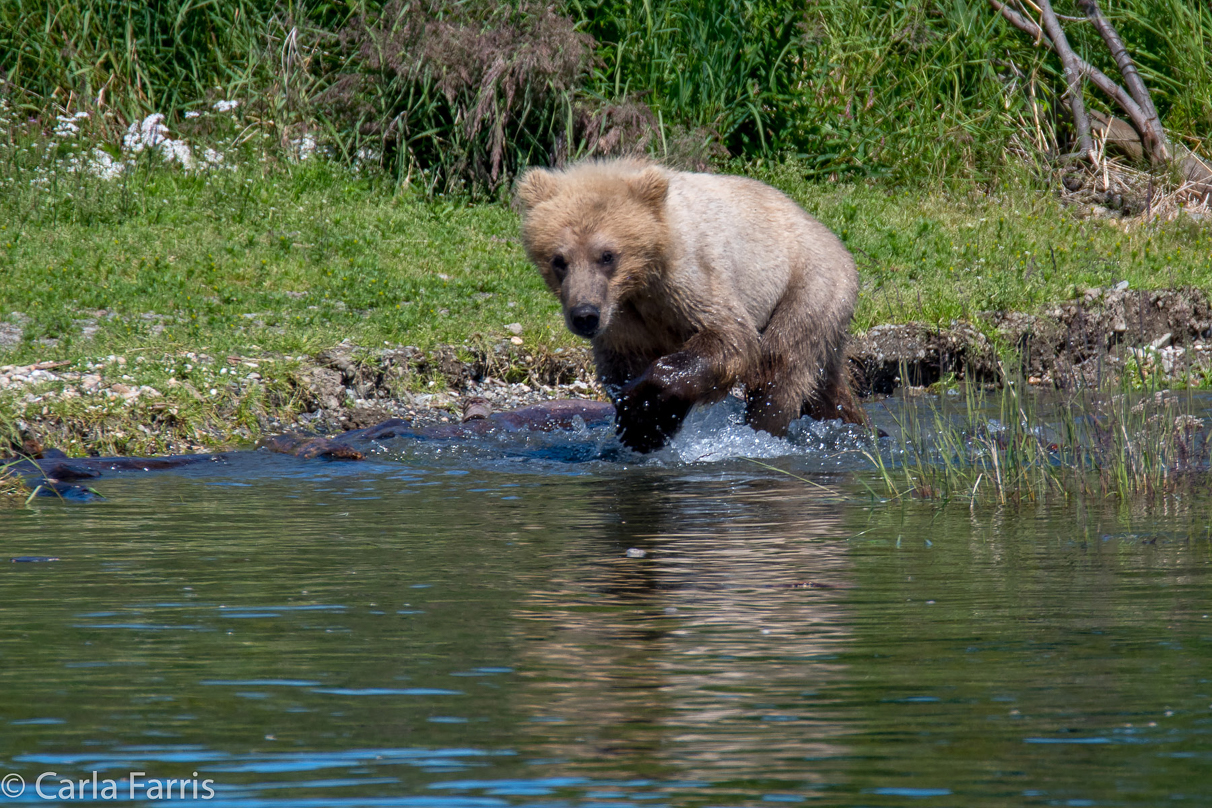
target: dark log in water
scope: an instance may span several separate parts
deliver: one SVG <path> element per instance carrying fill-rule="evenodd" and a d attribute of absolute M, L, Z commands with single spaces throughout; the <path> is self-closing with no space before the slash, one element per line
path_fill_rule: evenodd
<path fill-rule="evenodd" d="M 458 424 L 417 427 L 404 419 L 390 419 L 372 427 L 348 431 L 330 438 L 287 433 L 262 440 L 258 448 L 303 459 L 362 460 L 366 456 L 356 445 L 394 438 L 409 438 L 417 440 L 455 440 L 480 436 L 499 430 L 510 432 L 528 430 L 548 432 L 575 428 L 579 425 L 600 426 L 610 421 L 615 411 L 609 403 L 583 400 L 554 400 L 509 411 L 482 415 Z M 97 477 L 106 472 L 167 470 L 208 462 L 220 462 L 238 453 L 173 455 L 161 457 L 103 457 L 69 458 L 59 449 L 44 449 L 32 457 L 14 457 L 0 460 L 0 466 L 7 466 L 10 472 L 25 477 L 31 487 L 41 486 L 40 494 L 54 496 L 83 487 L 71 484 Z"/>

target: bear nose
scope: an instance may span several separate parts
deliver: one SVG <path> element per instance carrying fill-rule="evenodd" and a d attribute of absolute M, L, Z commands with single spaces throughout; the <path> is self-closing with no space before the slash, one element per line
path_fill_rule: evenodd
<path fill-rule="evenodd" d="M 600 312 L 599 308 L 590 304 L 581 304 L 572 309 L 569 314 L 572 330 L 579 335 L 588 338 L 593 336 L 597 331 L 600 320 Z"/>

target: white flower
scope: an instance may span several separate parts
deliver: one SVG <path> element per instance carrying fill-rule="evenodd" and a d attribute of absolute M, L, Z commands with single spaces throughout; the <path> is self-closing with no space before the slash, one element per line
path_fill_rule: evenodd
<path fill-rule="evenodd" d="M 194 161 L 190 147 L 183 141 L 171 139 L 169 129 L 164 124 L 164 114 L 158 113 L 149 116 L 139 123 L 132 123 L 123 141 L 125 148 L 136 155 L 147 149 L 157 149 L 166 162 L 178 162 L 184 167 L 191 170 L 194 166 Z"/>
<path fill-rule="evenodd" d="M 161 147 L 161 152 L 165 161 L 170 162 L 174 161 L 178 162 L 185 168 L 190 169 L 194 167 L 194 161 L 190 147 L 182 140 L 165 140 Z"/>
<path fill-rule="evenodd" d="M 310 134 L 306 134 L 301 137 L 290 142 L 295 150 L 296 158 L 300 161 L 305 161 L 314 155 L 317 150 L 317 143 L 314 137 Z"/>
<path fill-rule="evenodd" d="M 140 153 L 146 148 L 154 147 L 169 137 L 169 131 L 163 123 L 165 116 L 159 112 L 146 117 L 141 123 L 131 123 L 123 142 L 126 149 L 135 153 Z"/>
<path fill-rule="evenodd" d="M 187 119 L 191 119 L 196 118 L 201 116 L 201 112 L 192 110 L 185 112 L 184 117 Z"/>
<path fill-rule="evenodd" d="M 98 148 L 93 150 L 92 159 L 86 168 L 96 176 L 106 180 L 114 179 L 122 173 L 125 167 L 123 163 L 116 161 L 103 149 Z"/>
<path fill-rule="evenodd" d="M 234 110 L 238 107 L 240 102 L 236 100 L 221 100 L 214 103 L 212 108 L 216 111 L 221 112 L 229 112 Z"/>
<path fill-rule="evenodd" d="M 219 166 L 223 164 L 224 159 L 222 154 L 211 148 L 206 148 L 203 153 L 203 160 L 207 165 L 214 166 Z"/>
<path fill-rule="evenodd" d="M 60 116 L 57 120 L 59 121 L 53 132 L 54 136 L 64 138 L 68 138 L 73 137 L 80 132 L 79 127 L 75 122 L 73 117 L 64 117 Z"/>

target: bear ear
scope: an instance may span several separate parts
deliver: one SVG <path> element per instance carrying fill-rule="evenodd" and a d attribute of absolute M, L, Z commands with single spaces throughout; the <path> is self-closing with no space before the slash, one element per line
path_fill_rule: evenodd
<path fill-rule="evenodd" d="M 558 180 L 555 174 L 545 169 L 535 168 L 527 171 L 517 183 L 515 194 L 516 199 L 525 211 L 529 211 L 544 201 L 554 196 L 558 187 Z"/>
<path fill-rule="evenodd" d="M 659 166 L 651 166 L 627 180 L 631 193 L 641 202 L 657 211 L 663 209 L 668 190 L 669 182 L 667 174 Z"/>

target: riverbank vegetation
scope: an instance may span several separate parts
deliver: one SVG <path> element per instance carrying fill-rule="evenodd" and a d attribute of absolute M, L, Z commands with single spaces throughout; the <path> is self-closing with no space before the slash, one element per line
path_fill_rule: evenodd
<path fill-rule="evenodd" d="M 915 400 L 895 410 L 895 434 L 862 452 L 877 470 L 883 489 L 879 494 L 895 500 L 910 498 L 965 506 L 1063 502 L 1205 502 L 1212 489 L 1208 471 L 1212 456 L 1207 427 L 1208 396 L 1186 391 L 1174 391 L 1117 380 L 1101 387 L 1042 394 L 1020 378 L 1006 378 L 1000 386 L 938 386 L 939 396 Z"/>
<path fill-rule="evenodd" d="M 503 194 L 518 166 L 640 149 L 686 164 L 728 159 L 763 162 L 793 156 L 806 176 L 920 183 L 957 178 L 991 183 L 1028 167 L 1042 180 L 1049 165 L 1074 149 L 1060 61 L 1042 36 L 1026 37 L 984 0 L 873 2 L 854 0 L 568 0 L 562 3 L 413 0 L 221 0 L 209 3 L 177 0 L 149 5 L 135 0 L 15 0 L 0 8 L 0 90 L 22 119 L 49 132 L 63 115 L 89 114 L 84 129 L 117 150 L 129 125 L 162 113 L 171 128 L 218 102 L 242 104 L 238 140 L 265 135 L 284 153 L 318 147 L 345 163 L 373 163 L 402 183 L 420 184 L 425 190 L 492 196 Z M 1186 0 L 1124 0 L 1099 6 L 1087 1 L 1058 5 L 1070 47 L 1092 69 L 1130 85 L 1088 14 L 1090 5 L 1118 33 L 1170 139 L 1208 158 L 1205 136 L 1212 130 L 1212 70 L 1204 57 L 1212 37 L 1212 9 Z M 1097 82 L 1081 89 L 1089 113 L 1126 117 Z M 1039 13 L 1011 2 L 1029 22 Z"/>
<path fill-rule="evenodd" d="M 581 352 L 550 296 L 524 258 L 507 192 L 519 167 L 641 151 L 676 165 L 749 174 L 780 187 L 842 236 L 859 261 L 863 287 L 854 329 L 904 322 L 987 328 L 982 311 L 1038 312 L 1100 288 L 1212 287 L 1212 215 L 1197 183 L 1134 158 L 1104 130 L 1093 163 L 1077 163 L 1058 59 L 1026 38 L 985 2 L 859 2 L 570 0 L 562 4 L 463 2 L 126 2 L 18 0 L 0 7 L 0 422 L 39 421 L 72 452 L 150 453 L 246 443 L 317 405 L 304 380 L 319 354 L 344 340 L 374 362 L 407 346 L 467 359 L 501 354 L 510 368 Z M 1204 157 L 1212 124 L 1212 73 L 1202 55 L 1212 37 L 1212 11 L 1178 0 L 1141 0 L 1102 8 L 1124 38 L 1171 140 Z M 981 490 L 991 484 L 979 463 L 955 478 L 931 478 L 942 457 L 921 455 L 912 487 L 922 492 Z M 1067 19 L 1070 44 L 1107 74 L 1118 68 L 1091 26 Z M 402 396 L 443 386 L 435 369 L 394 380 Z M 1095 89 L 1084 89 L 1091 113 L 1119 114 Z M 986 436 L 975 419 L 955 435 L 968 446 Z M 1048 450 L 1035 448 L 1018 467 L 1044 468 Z M 1065 417 L 1076 425 L 1104 404 L 1090 402 Z M 1207 386 L 1202 375 L 1165 384 Z M 989 446 L 1020 446 L 1013 433 Z M 1111 460 L 1083 454 L 1082 468 Z"/>

